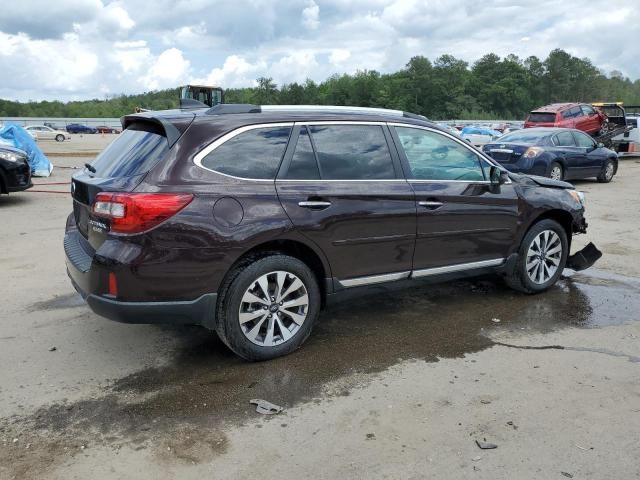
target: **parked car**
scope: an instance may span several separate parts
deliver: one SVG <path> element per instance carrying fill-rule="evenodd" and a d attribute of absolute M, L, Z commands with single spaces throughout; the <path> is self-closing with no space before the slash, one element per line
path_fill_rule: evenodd
<path fill-rule="evenodd" d="M 608 131 L 607 116 L 602 112 L 589 104 L 583 103 L 557 103 L 538 108 L 531 112 L 528 116 L 524 124 L 524 128 L 540 127 L 551 127 L 572 128 L 580 130 L 594 136 Z"/>
<path fill-rule="evenodd" d="M 509 173 L 488 156 L 420 116 L 394 111 L 340 107 L 221 105 L 209 109 L 135 114 L 123 117 L 123 132 L 84 170 L 72 175 L 73 211 L 67 219 L 64 243 L 68 273 L 73 284 L 95 313 L 121 322 L 197 324 L 216 330 L 223 342 L 244 359 L 264 360 L 289 353 L 299 347 L 309 335 L 322 307 L 342 290 L 410 278 L 447 279 L 491 272 L 501 274 L 513 288 L 530 293 L 545 291 L 555 283 L 565 267 L 585 269 L 600 256 L 594 246 L 569 257 L 571 234 L 586 232 L 582 194 L 567 183 Z"/>
<path fill-rule="evenodd" d="M 584 132 L 575 129 L 541 128 L 525 129 L 504 135 L 494 142 L 483 147 L 483 151 L 510 171 L 520 173 L 544 176 L 557 180 L 581 179 L 595 177 L 601 182 L 609 183 L 617 172 L 618 164 L 616 152 L 606 148 Z"/>
<path fill-rule="evenodd" d="M 24 127 L 28 132 L 32 134 L 38 139 L 48 139 L 55 140 L 58 142 L 62 142 L 66 139 L 72 139 L 68 132 L 60 130 L 56 130 L 48 126 L 42 125 L 32 125 Z"/>
<path fill-rule="evenodd" d="M 97 133 L 118 134 L 122 131 L 121 130 L 117 128 L 108 126 L 97 126 L 96 129 Z"/>
<path fill-rule="evenodd" d="M 94 127 L 76 123 L 72 123 L 67 125 L 66 129 L 68 133 L 80 133 L 93 134 L 97 133 L 97 129 Z"/>
<path fill-rule="evenodd" d="M 26 152 L 12 146 L 10 143 L 0 139 L 0 194 L 8 194 L 12 192 L 22 191 L 32 187 L 31 176 L 31 169 L 28 163 L 28 157 Z"/>
<path fill-rule="evenodd" d="M 462 129 L 461 133 L 461 137 L 468 142 L 475 146 L 481 146 L 494 140 L 502 135 L 501 132 L 485 127 L 467 126 Z"/>
<path fill-rule="evenodd" d="M 437 123 L 437 125 L 454 136 L 459 137 L 461 136 L 460 130 L 459 130 L 453 126 L 450 125 L 445 123 Z"/>

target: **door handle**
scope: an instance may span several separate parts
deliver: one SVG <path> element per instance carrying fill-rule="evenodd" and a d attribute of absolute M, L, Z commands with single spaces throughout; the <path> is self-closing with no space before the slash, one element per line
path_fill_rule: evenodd
<path fill-rule="evenodd" d="M 298 203 L 299 206 L 304 208 L 317 209 L 323 209 L 327 208 L 331 206 L 331 202 L 327 201 L 313 200 L 310 200 L 306 201 L 302 201 Z"/>
<path fill-rule="evenodd" d="M 439 208 L 444 205 L 443 204 L 442 202 L 434 201 L 419 201 L 418 204 L 423 207 L 431 209 L 435 209 Z"/>

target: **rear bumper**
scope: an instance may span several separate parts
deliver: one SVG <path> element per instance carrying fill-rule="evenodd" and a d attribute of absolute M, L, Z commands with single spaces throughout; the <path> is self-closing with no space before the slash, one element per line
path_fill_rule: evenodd
<path fill-rule="evenodd" d="M 75 289 L 85 300 L 93 312 L 108 319 L 122 323 L 141 324 L 200 325 L 214 330 L 216 322 L 215 314 L 217 301 L 217 293 L 208 293 L 192 300 L 132 301 L 122 301 L 108 294 L 102 294 L 101 279 L 104 273 L 101 268 L 83 248 L 77 236 L 79 232 L 72 230 L 65 235 L 64 246 L 66 261 L 67 273 Z"/>

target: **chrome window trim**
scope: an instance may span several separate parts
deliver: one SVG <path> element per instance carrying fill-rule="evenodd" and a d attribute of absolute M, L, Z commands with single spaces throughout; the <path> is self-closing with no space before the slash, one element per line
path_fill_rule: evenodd
<path fill-rule="evenodd" d="M 193 163 L 197 166 L 205 170 L 227 177 L 240 180 L 245 180 L 257 182 L 274 182 L 274 178 L 268 179 L 260 179 L 244 177 L 240 177 L 220 172 L 202 165 L 202 160 L 210 153 L 229 140 L 245 132 L 261 128 L 278 127 L 294 127 L 294 122 L 282 122 L 278 123 L 268 123 L 248 125 L 235 129 L 223 135 L 205 147 L 194 156 Z"/>
<path fill-rule="evenodd" d="M 411 273 L 410 271 L 406 271 L 402 272 L 398 272 L 394 273 L 352 278 L 353 279 L 338 280 L 339 284 L 343 287 L 347 288 L 366 285 L 386 282 L 399 280 L 404 279 L 409 277 Z"/>
<path fill-rule="evenodd" d="M 500 165 L 495 164 L 493 161 L 488 159 L 484 152 L 475 148 L 467 142 L 456 137 L 448 132 L 443 131 L 432 127 L 395 122 L 387 122 L 387 126 L 411 128 L 428 131 L 442 135 L 465 147 L 467 149 L 478 156 L 482 160 L 490 166 L 495 166 L 500 168 Z M 457 182 L 479 184 L 490 184 L 491 182 L 487 180 L 482 181 L 456 180 L 436 180 L 414 179 L 406 179 L 411 182 Z M 510 180 L 504 184 L 510 184 L 512 180 Z"/>
<path fill-rule="evenodd" d="M 412 270 L 412 277 L 418 278 L 421 277 L 455 272 L 480 268 L 499 266 L 505 262 L 505 258 L 494 259 L 460 264 L 416 270 Z"/>

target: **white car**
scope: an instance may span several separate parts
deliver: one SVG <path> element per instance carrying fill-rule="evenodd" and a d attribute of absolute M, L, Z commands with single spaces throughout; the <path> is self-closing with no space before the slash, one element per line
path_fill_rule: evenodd
<path fill-rule="evenodd" d="M 38 139 L 48 139 L 55 140 L 58 142 L 62 142 L 71 139 L 71 137 L 69 133 L 65 131 L 53 129 L 53 128 L 43 125 L 31 125 L 24 128 L 33 136 Z"/>

